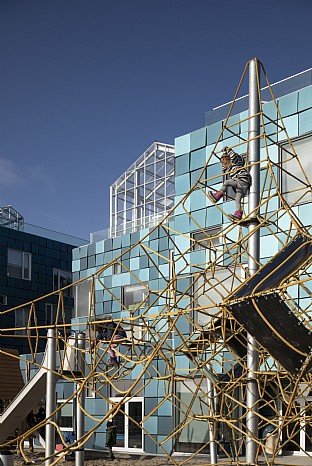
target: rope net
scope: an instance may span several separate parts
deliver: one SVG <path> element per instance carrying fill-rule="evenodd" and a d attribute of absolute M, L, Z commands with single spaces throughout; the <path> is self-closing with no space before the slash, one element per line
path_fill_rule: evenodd
<path fill-rule="evenodd" d="M 244 71 L 220 135 L 207 157 L 206 165 L 189 190 L 161 222 L 126 251 L 88 277 L 49 295 L 57 299 L 57 313 L 54 326 L 39 325 L 38 313 L 39 305 L 47 296 L 19 306 L 27 311 L 28 318 L 27 327 L 1 329 L 2 338 L 27 338 L 31 352 L 25 363 L 39 367 L 43 365 L 38 353 L 39 343 L 45 340 L 48 327 L 56 329 L 59 380 L 76 382 L 73 391 L 58 408 L 55 414 L 75 399 L 84 411 L 89 427 L 85 435 L 69 445 L 64 438 L 59 421 L 50 418 L 39 424 L 53 423 L 65 448 L 52 459 L 54 465 L 68 452 L 85 446 L 104 422 L 127 418 L 132 429 L 145 435 L 174 465 L 191 464 L 197 454 L 205 454 L 206 464 L 210 464 L 210 445 L 215 444 L 219 454 L 218 465 L 230 461 L 244 465 L 247 432 L 246 425 L 247 408 L 246 397 L 248 374 L 245 324 L 236 319 L 230 311 L 230 305 L 237 302 L 236 293 L 249 280 L 248 261 L 251 255 L 248 245 L 251 236 L 260 230 L 261 238 L 270 235 L 278 244 L 276 255 L 287 248 L 299 235 L 303 236 L 311 243 L 310 229 L 302 223 L 298 214 L 298 206 L 311 200 L 311 184 L 289 137 L 263 66 L 259 65 L 271 94 L 276 119 L 266 112 L 258 82 L 261 130 L 258 138 L 261 149 L 260 172 L 260 202 L 254 211 L 248 211 L 248 195 L 244 199 L 243 221 L 235 223 L 229 220 L 229 203 L 221 202 L 214 206 L 214 215 L 221 219 L 222 228 L 206 229 L 198 214 L 189 207 L 198 204 L 212 207 L 207 192 L 220 186 L 222 175 L 215 168 L 222 154 L 225 135 L 231 135 L 231 149 L 245 154 L 248 167 L 253 169 L 248 157 L 248 134 L 240 131 L 255 115 L 237 119 L 236 104 L 249 63 Z M 300 438 L 304 435 L 306 444 L 312 446 L 311 418 L 312 408 L 310 363 L 312 355 L 297 348 L 296 343 L 284 342 L 289 351 L 299 352 L 303 364 L 294 372 L 287 370 L 262 341 L 258 341 L 259 367 L 255 375 L 259 397 L 253 410 L 257 418 L 259 434 L 251 439 L 256 443 L 257 455 L 266 465 L 273 464 L 281 451 L 302 449 Z M 263 292 L 254 287 L 242 300 L 255 303 L 264 294 L 273 294 L 286 304 L 289 310 L 308 331 L 312 331 L 310 302 L 311 260 L 309 254 L 295 270 L 290 270 L 281 263 L 278 269 L 283 277 Z M 112 341 L 95 340 L 96 331 L 111 321 L 111 316 L 97 315 L 97 298 L 101 291 L 111 299 L 112 309 L 120 310 L 115 322 L 127 331 L 127 338 L 115 348 L 119 361 L 117 366 L 107 367 L 108 354 Z M 91 298 L 85 317 L 67 323 L 63 294 L 80 285 L 88 286 Z M 131 306 L 106 283 L 115 265 L 120 267 L 122 277 L 128 274 L 131 283 L 144 290 L 140 301 Z M 154 394 L 140 420 L 125 409 L 126 402 L 146 393 Z M 124 258 L 144 256 L 156 280 L 143 280 L 139 272 L 129 269 Z M 109 406 L 102 416 L 89 412 L 80 401 L 84 389 Z M 78 329 L 85 331 L 85 349 L 77 349 L 67 334 Z M 169 429 L 156 433 L 153 428 L 153 418 L 167 415 Z M 28 455 L 22 444 L 39 426 L 20 432 L 17 438 L 24 457 Z M 166 238 L 167 252 L 153 247 L 155 238 Z M 243 222 L 247 217 L 257 218 L 257 226 L 251 233 Z M 260 272 L 275 255 L 268 251 L 267 257 L 257 262 Z M 273 324 L 268 321 L 269 331 L 282 339 Z M 183 223 L 167 221 L 184 213 Z M 18 307 L 0 313 L 6 317 L 12 315 Z M 173 452 L 189 452 L 180 460 Z M 68 364 L 68 356 L 76 358 L 76 364 Z"/>

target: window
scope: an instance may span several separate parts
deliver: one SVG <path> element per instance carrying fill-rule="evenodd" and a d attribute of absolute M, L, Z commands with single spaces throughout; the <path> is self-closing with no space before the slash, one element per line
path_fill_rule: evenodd
<path fill-rule="evenodd" d="M 27 333 L 26 326 L 27 328 L 28 320 L 28 311 L 25 309 L 16 309 L 15 312 L 15 328 L 20 328 L 24 327 L 24 329 L 20 330 L 15 330 L 15 334 L 18 335 L 26 335 Z"/>
<path fill-rule="evenodd" d="M 72 282 L 72 276 L 71 272 L 58 269 L 53 269 L 53 291 L 56 291 L 71 284 Z M 63 295 L 66 296 L 71 297 L 72 294 L 71 287 L 64 290 L 63 291 Z"/>
<path fill-rule="evenodd" d="M 31 254 L 23 251 L 12 249 L 8 249 L 8 263 L 7 274 L 9 277 L 25 279 L 26 280 L 31 280 Z"/>
<path fill-rule="evenodd" d="M 214 246 L 218 246 L 222 244 L 221 227 L 222 226 L 218 225 L 213 227 L 204 229 L 205 230 L 199 230 L 192 233 L 193 242 L 193 250 L 208 249 L 214 248 Z"/>
<path fill-rule="evenodd" d="M 64 307 L 64 311 L 60 308 L 59 310 L 57 322 L 56 321 L 57 305 L 49 303 L 45 303 L 45 325 L 59 324 L 64 323 L 69 323 L 72 317 L 72 308 L 68 307 Z"/>
<path fill-rule="evenodd" d="M 7 296 L 5 295 L 0 295 L 0 305 L 7 305 Z"/>
<path fill-rule="evenodd" d="M 117 262 L 113 264 L 113 274 L 118 274 L 122 273 L 122 264 L 119 262 Z"/>
<path fill-rule="evenodd" d="M 209 439 L 209 426 L 207 422 L 203 422 L 200 420 L 196 420 L 196 414 L 199 418 L 204 413 L 209 413 L 209 408 L 208 387 L 207 382 L 199 379 L 193 380 L 187 380 L 183 382 L 176 382 L 177 405 L 176 414 L 176 426 L 180 428 L 179 433 L 178 441 L 176 445 L 176 451 L 181 452 L 195 452 L 200 448 L 202 448 L 201 453 L 208 453 L 210 448 L 206 446 Z M 194 393 L 197 393 L 198 397 L 194 398 Z M 185 423 L 186 416 L 188 416 L 188 422 Z M 190 405 L 192 407 L 190 411 L 187 410 Z"/>
<path fill-rule="evenodd" d="M 288 203 L 293 204 L 297 202 L 311 202 L 312 198 L 311 191 L 307 189 L 307 181 L 304 175 L 303 170 L 309 177 L 312 170 L 312 162 L 311 158 L 312 144 L 312 136 L 310 136 L 291 142 L 297 154 L 303 169 L 299 165 L 297 158 L 293 157 L 293 151 L 290 144 L 285 144 L 281 150 L 281 159 L 283 171 L 282 172 L 282 190 L 285 198 Z"/>
<path fill-rule="evenodd" d="M 60 408 L 58 412 L 59 417 L 58 420 L 59 425 L 61 429 L 62 430 L 66 430 L 70 431 L 73 430 L 74 425 L 73 424 L 73 403 L 72 401 L 68 402 L 65 401 L 67 400 L 57 400 L 57 407 Z"/>
<path fill-rule="evenodd" d="M 129 310 L 134 310 L 138 308 L 146 307 L 148 304 L 148 289 L 144 286 L 140 284 L 135 285 L 131 285 L 123 287 L 123 303 L 125 307 Z"/>

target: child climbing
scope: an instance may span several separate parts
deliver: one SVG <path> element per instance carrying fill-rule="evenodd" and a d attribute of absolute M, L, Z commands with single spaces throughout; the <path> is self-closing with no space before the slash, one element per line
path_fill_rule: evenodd
<path fill-rule="evenodd" d="M 241 220 L 243 214 L 241 202 L 243 197 L 247 195 L 252 181 L 251 177 L 248 171 L 243 157 L 227 147 L 224 147 L 224 152 L 221 158 L 223 173 L 228 175 L 230 177 L 225 180 L 220 190 L 214 193 L 210 191 L 208 193 L 208 197 L 212 202 L 217 203 L 226 193 L 228 187 L 232 187 L 235 193 L 235 197 L 236 209 L 233 215 L 229 215 L 232 221 L 236 221 Z"/>
<path fill-rule="evenodd" d="M 118 366 L 118 363 L 115 351 L 114 350 L 118 345 L 120 343 L 115 343 L 119 340 L 127 339 L 127 335 L 125 331 L 113 321 L 105 323 L 97 332 L 96 339 L 98 342 L 99 340 L 112 341 L 109 345 L 108 350 L 110 357 L 107 363 L 108 367 Z"/>

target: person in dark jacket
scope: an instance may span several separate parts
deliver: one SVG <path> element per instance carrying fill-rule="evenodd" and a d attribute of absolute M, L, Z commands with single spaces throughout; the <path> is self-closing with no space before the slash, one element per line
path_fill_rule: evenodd
<path fill-rule="evenodd" d="M 224 174 L 228 174 L 228 179 L 225 180 L 220 190 L 214 193 L 210 191 L 208 192 L 208 196 L 212 202 L 216 203 L 225 195 L 228 187 L 232 187 L 235 193 L 236 210 L 233 215 L 228 216 L 234 221 L 241 220 L 243 213 L 241 203 L 243 197 L 247 195 L 252 182 L 251 177 L 246 167 L 245 161 L 243 157 L 227 147 L 225 147 L 223 155 L 221 157 L 222 168 Z"/>
<path fill-rule="evenodd" d="M 127 335 L 125 331 L 113 321 L 111 321 L 104 324 L 97 332 L 96 337 L 96 341 L 102 340 L 106 341 L 111 342 L 109 345 L 108 350 L 110 357 L 107 363 L 108 367 L 118 366 L 118 363 L 115 351 L 114 350 L 118 345 L 117 341 L 127 338 Z"/>
<path fill-rule="evenodd" d="M 115 459 L 114 453 L 113 455 L 112 447 L 116 445 L 117 433 L 117 426 L 113 424 L 113 422 L 109 421 L 111 422 L 107 422 L 106 435 L 106 446 L 108 449 L 109 457 L 110 461 Z"/>

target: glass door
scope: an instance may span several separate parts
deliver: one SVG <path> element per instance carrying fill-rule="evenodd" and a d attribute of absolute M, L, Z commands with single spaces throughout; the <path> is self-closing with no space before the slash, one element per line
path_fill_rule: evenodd
<path fill-rule="evenodd" d="M 117 442 L 116 446 L 117 448 L 143 451 L 143 433 L 139 425 L 143 418 L 143 398 L 133 398 L 129 400 L 126 399 L 125 403 L 120 406 L 120 409 L 113 419 L 117 427 Z M 115 398 L 111 398 L 111 402 L 117 402 L 121 399 Z"/>

